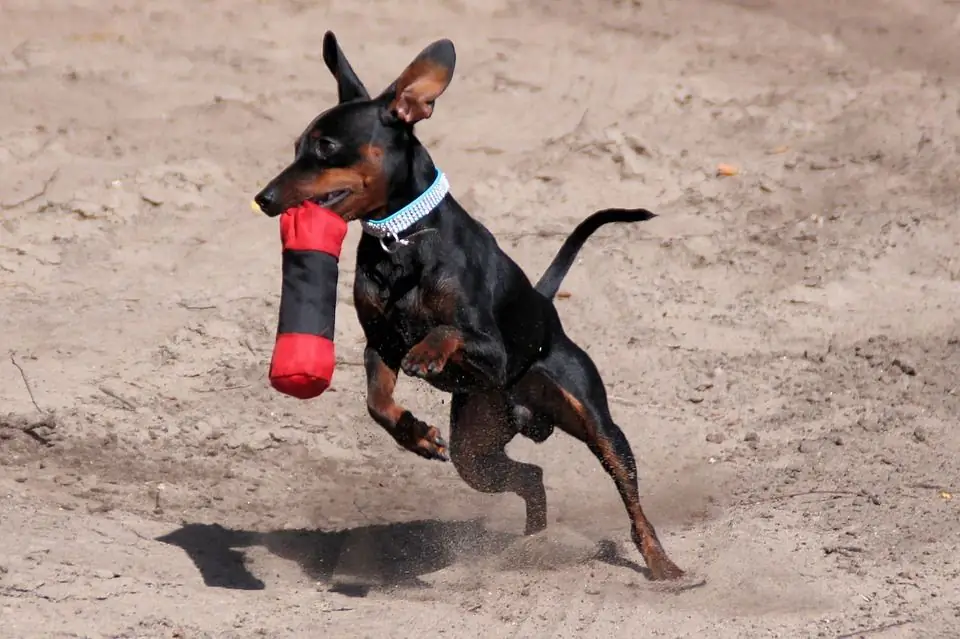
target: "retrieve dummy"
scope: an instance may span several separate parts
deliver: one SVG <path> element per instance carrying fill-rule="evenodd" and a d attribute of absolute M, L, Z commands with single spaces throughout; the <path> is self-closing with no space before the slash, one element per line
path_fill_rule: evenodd
<path fill-rule="evenodd" d="M 339 259 L 348 224 L 335 213 L 307 200 L 301 205 L 287 210 L 280 217 L 280 230 L 283 249 L 282 266 L 282 286 L 277 334 L 269 372 L 270 384 L 279 392 L 303 400 L 317 397 L 329 387 L 335 367 L 334 337 Z"/>

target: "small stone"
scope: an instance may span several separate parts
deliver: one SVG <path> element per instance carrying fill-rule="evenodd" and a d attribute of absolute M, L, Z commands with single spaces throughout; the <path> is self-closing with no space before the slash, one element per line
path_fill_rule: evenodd
<path fill-rule="evenodd" d="M 833 443 L 837 446 L 842 446 L 844 442 L 842 437 L 838 435 L 832 438 Z"/>
<path fill-rule="evenodd" d="M 915 376 L 917 373 L 916 368 L 902 359 L 898 358 L 893 360 L 892 365 L 897 368 L 898 368 L 905 374 L 909 376 Z"/>
<path fill-rule="evenodd" d="M 744 442 L 755 442 L 759 440 L 759 435 L 755 432 L 752 431 L 747 433 L 744 437 Z"/>
<path fill-rule="evenodd" d="M 119 574 L 111 570 L 99 569 L 94 571 L 93 575 L 97 578 L 106 580 L 113 579 L 119 577 Z"/>
<path fill-rule="evenodd" d="M 928 432 L 926 428 L 922 426 L 918 426 L 913 433 L 913 437 L 915 441 L 919 443 L 925 443 L 928 439 Z"/>
<path fill-rule="evenodd" d="M 715 444 L 721 444 L 725 440 L 725 436 L 721 433 L 710 433 L 705 438 L 707 442 Z"/>

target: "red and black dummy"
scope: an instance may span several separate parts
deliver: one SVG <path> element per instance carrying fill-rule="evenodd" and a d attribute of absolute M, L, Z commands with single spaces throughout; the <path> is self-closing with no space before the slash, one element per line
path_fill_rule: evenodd
<path fill-rule="evenodd" d="M 283 248 L 282 267 L 283 276 L 277 336 L 270 367 L 269 378 L 272 386 L 279 392 L 301 399 L 316 398 L 329 387 L 335 367 L 334 338 L 339 256 L 347 230 L 347 223 L 335 213 L 307 200 L 301 205 L 287 210 L 280 217 L 280 231 Z"/>

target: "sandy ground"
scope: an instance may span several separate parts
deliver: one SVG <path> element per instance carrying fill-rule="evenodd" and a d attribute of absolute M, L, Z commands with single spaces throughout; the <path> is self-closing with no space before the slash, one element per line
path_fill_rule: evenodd
<path fill-rule="evenodd" d="M 248 1 L 3 0 L 0 12 L 0 404 L 0 619 L 0 637 L 836 637 L 960 637 L 960 271 L 960 7 L 955 0 L 641 0 Z M 551 506 L 549 533 L 525 539 L 519 498 L 474 494 L 451 467 L 400 451 L 365 414 L 358 324 L 351 303 L 353 248 L 343 259 L 337 341 L 340 363 L 331 392 L 306 404 L 277 394 L 265 383 L 278 306 L 280 250 L 276 221 L 250 214 L 248 200 L 290 157 L 292 140 L 336 95 L 321 59 L 320 37 L 332 28 L 370 89 L 384 87 L 426 43 L 449 36 L 458 46 L 457 77 L 420 133 L 461 200 L 536 278 L 577 220 L 599 207 L 646 206 L 662 215 L 644 226 L 603 229 L 585 247 L 558 303 L 567 329 L 593 355 L 606 379 L 615 414 L 638 453 L 645 506 L 675 560 L 706 583 L 677 594 L 645 580 L 613 485 L 584 447 L 559 434 L 541 446 L 516 440 L 511 454 L 544 465 Z M 446 429 L 446 397 L 409 378 L 398 389 L 405 403 Z M 740 167 L 736 177 L 716 177 L 719 162 Z"/>

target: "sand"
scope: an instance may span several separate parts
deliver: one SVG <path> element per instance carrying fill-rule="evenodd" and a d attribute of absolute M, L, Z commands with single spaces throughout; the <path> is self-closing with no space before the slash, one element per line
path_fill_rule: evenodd
<path fill-rule="evenodd" d="M 954 1 L 868 0 L 420 1 L 200 1 L 4 0 L 0 13 L 0 596 L 1 637 L 960 637 L 960 182 L 960 6 Z M 449 36 L 459 49 L 456 78 L 418 132 L 450 179 L 454 193 L 535 279 L 576 223 L 596 208 L 649 207 L 661 216 L 640 226 L 604 228 L 589 241 L 564 284 L 558 306 L 568 332 L 589 351 L 605 377 L 614 413 L 638 454 L 643 502 L 672 557 L 704 584 L 678 593 L 646 580 L 614 486 L 585 447 L 560 434 L 541 445 L 518 439 L 508 451 L 544 467 L 551 509 L 548 533 L 523 539 L 523 506 L 515 495 L 479 495 L 460 482 L 452 466 L 402 452 L 366 415 L 359 329 L 350 295 L 358 228 L 350 228 L 342 261 L 337 327 L 338 368 L 331 391 L 308 403 L 281 396 L 266 383 L 281 287 L 277 221 L 251 214 L 248 200 L 291 157 L 292 142 L 311 118 L 335 101 L 335 84 L 321 61 L 320 40 L 332 30 L 371 91 L 384 88 L 429 41 Z M 405 377 L 397 393 L 415 412 L 448 431 L 447 397 Z"/>

